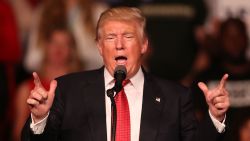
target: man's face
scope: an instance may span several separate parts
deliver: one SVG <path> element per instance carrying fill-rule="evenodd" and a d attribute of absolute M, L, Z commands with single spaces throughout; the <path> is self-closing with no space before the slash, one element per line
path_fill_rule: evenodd
<path fill-rule="evenodd" d="M 47 54 L 46 58 L 48 62 L 54 65 L 63 65 L 68 64 L 70 57 L 71 52 L 72 50 L 71 43 L 71 39 L 69 35 L 69 34 L 64 31 L 57 30 L 59 31 L 54 31 L 51 36 L 48 42 L 47 43 L 46 56 Z"/>
<path fill-rule="evenodd" d="M 105 66 L 111 75 L 113 75 L 115 67 L 118 65 L 123 65 L 126 67 L 127 71 L 127 77 L 128 79 L 135 75 L 135 74 L 139 69 L 141 65 L 141 61 L 142 55 L 146 52 L 148 44 L 148 43 L 147 39 L 143 40 L 142 32 L 141 31 L 138 23 L 134 21 L 121 21 L 112 20 L 108 21 L 105 21 L 101 28 L 100 29 L 100 33 L 98 43 L 98 47 L 99 51 L 103 58 Z"/>
<path fill-rule="evenodd" d="M 223 35 L 222 40 L 222 45 L 223 49 L 227 55 L 228 55 L 232 58 L 237 59 L 242 57 L 242 54 L 245 54 L 248 44 L 247 46 L 247 39 L 237 26 L 233 24 L 232 24 L 228 26 L 227 29 Z"/>

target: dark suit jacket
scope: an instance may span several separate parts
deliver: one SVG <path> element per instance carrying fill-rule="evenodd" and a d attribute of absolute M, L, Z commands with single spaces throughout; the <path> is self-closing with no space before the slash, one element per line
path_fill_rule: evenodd
<path fill-rule="evenodd" d="M 30 119 L 27 122 L 22 132 L 22 141 L 40 140 L 45 141 L 107 141 L 106 126 L 105 93 L 104 78 L 103 68 L 92 71 L 76 73 L 63 76 L 57 79 L 58 83 L 56 94 L 45 129 L 44 133 L 40 135 L 34 135 L 29 127 Z M 140 141 L 213 141 L 218 140 L 221 135 L 217 131 L 208 115 L 205 121 L 198 123 L 195 118 L 189 91 L 183 87 L 174 83 L 151 76 L 150 74 L 144 73 L 145 78 L 143 100 L 141 118 L 140 137 Z M 156 101 L 156 98 L 161 98 L 160 102 Z"/>

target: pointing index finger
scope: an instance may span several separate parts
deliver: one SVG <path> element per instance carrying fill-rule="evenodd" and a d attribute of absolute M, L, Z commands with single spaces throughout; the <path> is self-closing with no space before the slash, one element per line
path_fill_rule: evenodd
<path fill-rule="evenodd" d="M 224 75 L 221 80 L 219 84 L 219 87 L 220 89 L 225 88 L 225 85 L 229 75 L 228 74 L 224 74 Z"/>
<path fill-rule="evenodd" d="M 33 72 L 33 75 L 35 87 L 43 87 L 41 83 L 40 79 L 37 73 L 35 72 Z"/>

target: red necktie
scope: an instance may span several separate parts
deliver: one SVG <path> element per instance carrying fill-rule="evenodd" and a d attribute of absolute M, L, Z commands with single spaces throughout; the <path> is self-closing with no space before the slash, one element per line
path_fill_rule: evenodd
<path fill-rule="evenodd" d="M 117 110 L 117 118 L 116 135 L 116 141 L 130 141 L 130 115 L 128 101 L 125 93 L 123 88 L 122 89 L 115 97 L 115 101 Z M 130 82 L 129 80 L 124 80 L 122 84 L 124 88 L 124 86 Z"/>

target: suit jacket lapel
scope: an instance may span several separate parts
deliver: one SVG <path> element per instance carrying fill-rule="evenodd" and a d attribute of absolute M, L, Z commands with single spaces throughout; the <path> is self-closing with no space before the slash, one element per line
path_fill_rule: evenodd
<path fill-rule="evenodd" d="M 107 140 L 106 123 L 106 119 L 105 100 L 105 94 L 104 77 L 103 68 L 102 68 L 96 73 L 97 74 L 92 76 L 88 83 L 85 87 L 85 89 L 84 93 L 88 93 L 86 97 L 86 106 L 88 106 L 89 123 L 92 136 L 94 141 L 101 141 Z"/>
<path fill-rule="evenodd" d="M 162 97 L 161 92 L 157 85 L 150 76 L 145 73 L 144 72 L 145 76 L 144 89 L 143 96 L 142 113 L 141 117 L 140 136 L 140 140 L 143 141 L 151 141 L 156 140 L 158 131 L 158 129 L 160 122 L 161 119 L 160 119 L 162 111 L 162 108 L 164 104 L 164 97 Z"/>

